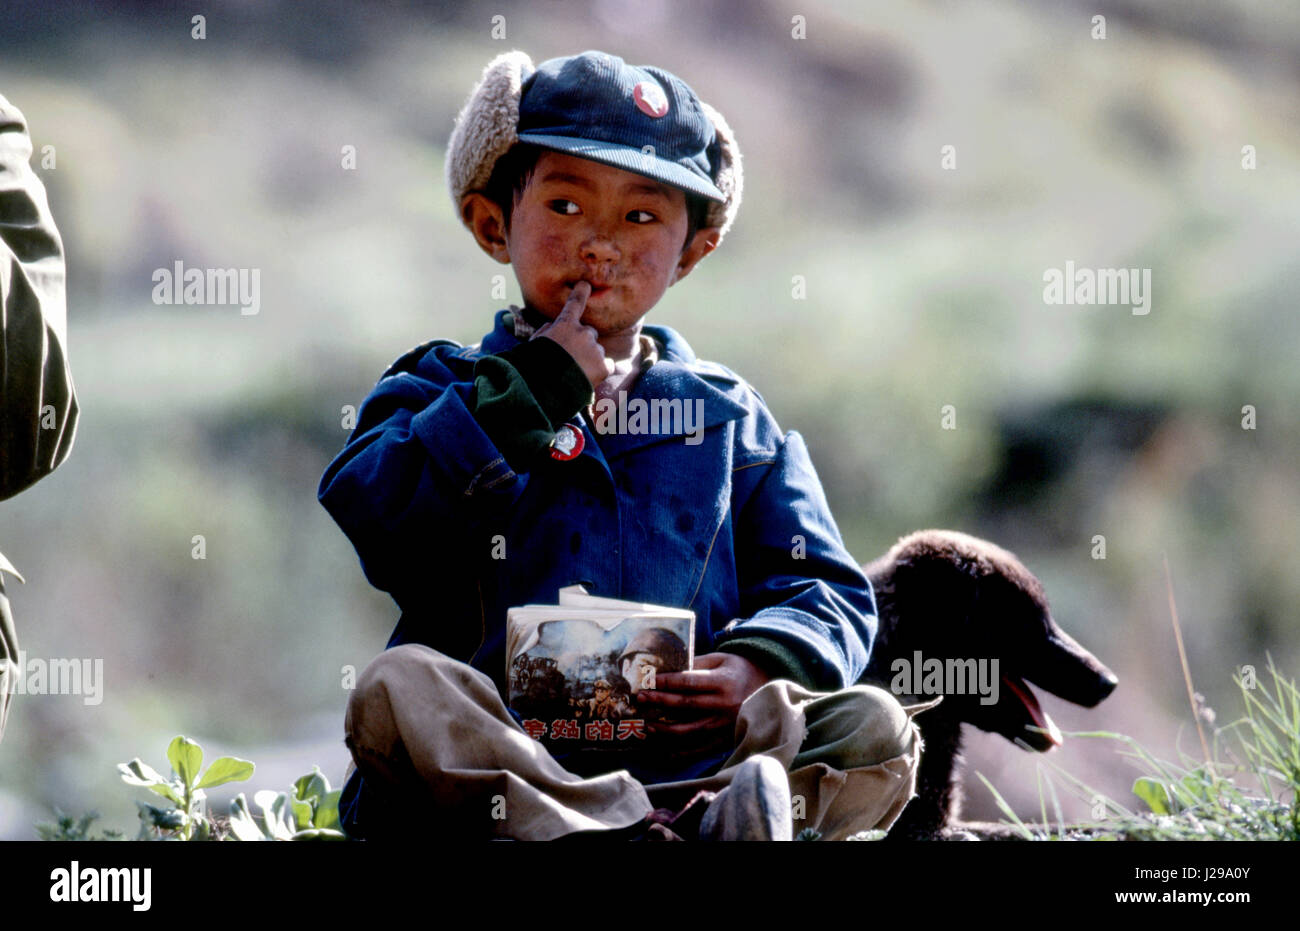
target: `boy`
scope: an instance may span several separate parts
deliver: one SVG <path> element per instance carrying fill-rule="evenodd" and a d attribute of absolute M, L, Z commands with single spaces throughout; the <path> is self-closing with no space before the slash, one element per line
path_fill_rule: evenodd
<path fill-rule="evenodd" d="M 347 740 L 357 766 L 340 800 L 345 828 L 354 836 L 385 837 L 423 816 L 447 831 L 525 839 L 595 836 L 785 837 L 805 827 L 831 838 L 893 823 L 913 791 L 919 743 L 915 726 L 888 692 L 854 685 L 865 666 L 876 627 L 871 586 L 844 548 L 800 436 L 781 433 L 759 395 L 728 369 L 698 359 L 679 334 L 641 321 L 661 296 L 718 245 L 734 217 L 742 190 L 739 153 L 727 124 L 675 75 L 593 51 L 534 65 L 519 51 L 491 62 L 459 117 L 447 155 L 448 183 L 460 216 L 484 252 L 515 267 L 525 306 L 497 313 L 495 328 L 473 347 L 433 340 L 395 362 L 363 406 L 355 433 L 322 478 L 319 498 L 355 545 L 369 581 L 393 595 L 403 613 L 386 651 L 364 671 L 348 704 Z M 696 614 L 696 661 L 690 672 L 661 674 L 635 701 L 665 719 L 641 748 L 551 756 L 503 707 L 505 616 L 511 606 L 554 602 L 558 589 L 577 581 L 598 595 L 691 608 Z M 646 409 L 683 412 L 660 422 L 625 415 Z"/>

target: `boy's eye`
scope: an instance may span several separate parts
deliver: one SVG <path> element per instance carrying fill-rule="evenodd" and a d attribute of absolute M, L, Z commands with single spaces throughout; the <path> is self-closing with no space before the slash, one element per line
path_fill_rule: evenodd
<path fill-rule="evenodd" d="M 639 224 L 644 224 L 654 222 L 656 218 L 654 214 L 644 210 L 635 210 L 628 213 L 628 218 L 633 222 Z"/>
<path fill-rule="evenodd" d="M 549 202 L 548 206 L 556 213 L 567 215 L 573 215 L 579 212 L 577 204 L 567 199 L 556 199 Z"/>

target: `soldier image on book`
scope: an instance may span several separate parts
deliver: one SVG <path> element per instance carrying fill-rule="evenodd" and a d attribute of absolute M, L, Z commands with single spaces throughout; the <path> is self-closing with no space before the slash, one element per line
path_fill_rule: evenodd
<path fill-rule="evenodd" d="M 573 700 L 577 717 L 592 720 L 605 720 L 617 722 L 633 714 L 634 710 L 629 702 L 626 687 L 616 691 L 613 681 L 603 677 L 594 683 L 594 698 Z"/>
<path fill-rule="evenodd" d="M 687 645 L 671 631 L 660 627 L 646 629 L 632 638 L 619 657 L 619 664 L 623 678 L 630 684 L 631 697 L 634 702 L 641 689 L 651 690 L 655 689 L 655 677 L 658 672 L 677 672 L 687 670 Z"/>

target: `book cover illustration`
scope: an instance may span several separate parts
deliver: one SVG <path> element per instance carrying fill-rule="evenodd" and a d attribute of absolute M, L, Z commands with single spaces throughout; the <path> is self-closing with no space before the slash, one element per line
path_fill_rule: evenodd
<path fill-rule="evenodd" d="M 691 669 L 694 649 L 694 615 L 692 611 L 591 596 L 579 585 L 560 590 L 558 605 L 530 605 L 509 609 L 507 627 L 507 682 L 509 707 L 521 716 L 523 729 L 536 740 L 588 747 L 615 747 L 641 744 L 648 736 L 647 724 L 658 719 L 657 713 L 638 707 L 637 696 L 642 689 L 654 689 L 657 675 Z"/>

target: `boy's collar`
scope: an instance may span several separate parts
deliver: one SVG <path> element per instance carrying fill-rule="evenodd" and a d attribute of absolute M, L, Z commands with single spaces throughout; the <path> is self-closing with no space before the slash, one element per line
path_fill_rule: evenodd
<path fill-rule="evenodd" d="M 534 316 L 534 311 L 513 305 L 508 309 L 497 311 L 494 329 L 475 347 L 468 349 L 485 354 L 497 354 L 531 338 L 535 329 L 549 321 L 540 315 Z M 649 336 L 656 345 L 656 361 L 674 362 L 693 367 L 699 361 L 688 343 L 675 331 L 668 327 L 643 324 L 642 333 Z M 529 321 L 538 318 L 536 325 Z"/>
<path fill-rule="evenodd" d="M 715 364 L 698 360 L 690 345 L 673 329 L 665 326 L 643 325 L 642 329 L 659 347 L 657 363 L 644 371 L 630 392 L 630 396 L 698 398 L 704 402 L 704 427 L 744 418 L 750 411 L 730 396 L 731 390 L 742 382 L 729 371 Z M 522 339 L 515 333 L 515 317 L 511 309 L 497 311 L 494 328 L 478 345 L 468 347 L 454 354 L 468 360 L 484 355 L 498 354 L 519 344 Z M 669 439 L 672 434 L 622 434 L 602 438 L 602 445 L 610 456 L 629 449 Z"/>
<path fill-rule="evenodd" d="M 531 308 L 511 305 L 509 309 L 511 316 L 511 324 L 514 335 L 521 340 L 529 340 L 536 331 L 550 321 L 541 313 Z"/>
<path fill-rule="evenodd" d="M 510 319 L 508 323 L 515 337 L 522 341 L 530 340 L 538 329 L 551 321 L 543 315 L 531 308 L 511 305 L 509 309 Z M 638 349 L 639 368 L 642 372 L 659 360 L 658 341 L 646 332 L 640 334 Z"/>

